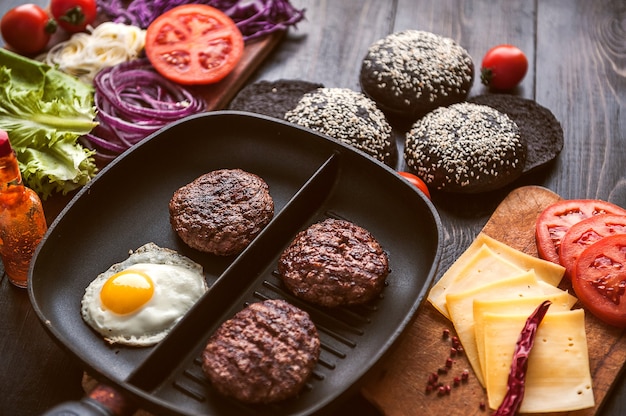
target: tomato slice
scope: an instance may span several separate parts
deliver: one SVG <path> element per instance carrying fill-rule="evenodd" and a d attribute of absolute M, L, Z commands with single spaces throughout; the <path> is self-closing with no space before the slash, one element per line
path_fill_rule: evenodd
<path fill-rule="evenodd" d="M 218 9 L 203 4 L 188 4 L 173 8 L 160 16 L 149 25 L 146 32 L 145 49 L 147 57 L 158 72 L 165 77 L 177 83 L 188 85 L 215 83 L 227 76 L 235 67 L 242 57 L 244 49 L 243 36 L 231 18 Z"/>
<path fill-rule="evenodd" d="M 626 215 L 603 214 L 605 215 L 598 215 L 587 218 L 575 224 L 566 232 L 561 241 L 559 257 L 560 257 L 560 263 L 566 268 L 566 276 L 571 277 L 577 260 L 584 249 L 604 237 L 616 234 L 626 234 Z"/>
<path fill-rule="evenodd" d="M 536 223 L 536 242 L 539 256 L 544 259 L 555 263 L 560 264 L 560 260 L 559 253 L 562 239 L 566 232 L 575 224 L 586 218 L 596 215 L 603 214 L 611 214 L 626 215 L 626 209 L 620 207 L 609 202 L 593 199 L 582 199 L 578 200 L 562 200 L 550 205 L 540 214 Z"/>
<path fill-rule="evenodd" d="M 585 249 L 580 255 L 576 263 L 572 277 L 572 284 L 575 292 L 582 305 L 597 317 L 608 324 L 620 327 L 626 327 L 626 300 L 624 296 L 626 292 L 626 234 L 619 234 L 602 238 Z"/>

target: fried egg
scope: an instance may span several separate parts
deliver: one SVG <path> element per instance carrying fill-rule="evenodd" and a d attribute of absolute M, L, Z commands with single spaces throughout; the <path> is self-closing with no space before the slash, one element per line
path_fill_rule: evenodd
<path fill-rule="evenodd" d="M 148 243 L 131 253 L 127 259 L 122 262 L 113 265 L 90 283 L 86 289 L 81 302 L 81 314 L 87 324 L 104 337 L 107 342 L 135 346 L 151 346 L 162 340 L 191 307 L 197 302 L 208 289 L 203 273 L 202 266 L 172 250 L 160 247 L 153 243 Z"/>

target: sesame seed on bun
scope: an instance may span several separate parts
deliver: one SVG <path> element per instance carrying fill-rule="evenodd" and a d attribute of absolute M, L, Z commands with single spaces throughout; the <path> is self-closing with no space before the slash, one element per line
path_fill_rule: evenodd
<path fill-rule="evenodd" d="M 357 148 L 378 160 L 391 166 L 397 162 L 397 150 L 391 127 L 382 111 L 377 107 L 375 102 L 368 98 L 364 94 L 345 88 L 319 88 L 304 95 L 294 109 L 286 113 L 285 120 L 316 131 Z"/>
<path fill-rule="evenodd" d="M 519 127 L 506 115 L 488 106 L 464 102 L 445 107 L 440 107 L 415 122 L 406 136 L 405 147 L 405 161 L 408 167 L 424 180 L 431 188 L 443 191 L 465 193 L 475 193 L 488 191 L 503 187 L 519 177 L 523 170 L 526 157 L 526 146 L 520 139 Z"/>
<path fill-rule="evenodd" d="M 407 30 L 393 33 L 377 41 L 370 46 L 362 62 L 360 77 L 361 88 L 365 94 L 377 102 L 378 106 L 389 115 L 402 118 L 416 119 L 440 106 L 445 106 L 466 100 L 474 78 L 474 65 L 471 57 L 467 51 L 452 39 L 428 32 L 415 30 Z"/>

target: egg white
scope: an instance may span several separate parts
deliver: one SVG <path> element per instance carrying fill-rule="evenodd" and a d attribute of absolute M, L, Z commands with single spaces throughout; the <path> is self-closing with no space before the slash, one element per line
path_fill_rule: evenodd
<path fill-rule="evenodd" d="M 89 284 L 81 301 L 81 314 L 85 322 L 112 344 L 116 343 L 133 346 L 148 346 L 156 344 L 163 339 L 183 316 L 209 288 L 204 278 L 202 266 L 172 250 L 160 247 L 153 243 L 148 243 L 138 249 L 122 262 L 113 265 Z M 100 292 L 107 279 L 117 273 L 127 269 L 140 270 L 149 275 L 154 285 L 154 293 L 150 300 L 137 310 L 131 313 L 122 315 L 106 309 L 101 302 Z"/>

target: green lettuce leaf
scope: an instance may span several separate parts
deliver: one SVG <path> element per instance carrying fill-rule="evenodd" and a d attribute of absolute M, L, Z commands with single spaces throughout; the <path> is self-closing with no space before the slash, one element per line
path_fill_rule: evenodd
<path fill-rule="evenodd" d="M 8 132 L 12 146 L 16 152 L 24 182 L 44 199 L 56 192 L 65 194 L 85 184 L 96 174 L 97 170 L 93 156 L 94 152 L 82 146 L 77 138 L 91 131 L 98 124 L 95 120 L 96 111 L 93 100 L 93 87 L 47 65 L 0 48 L 0 128 Z"/>

